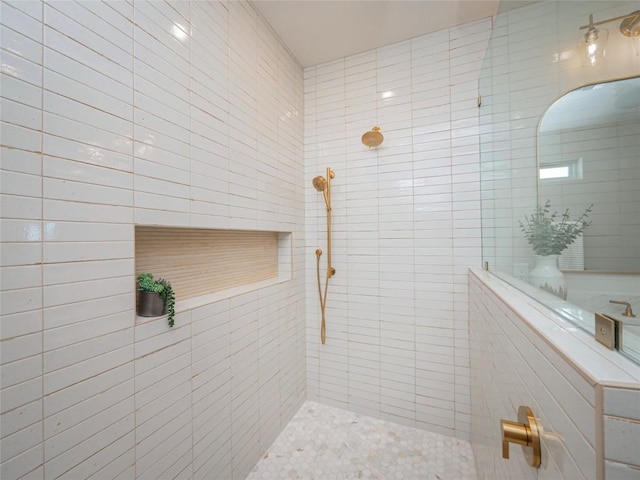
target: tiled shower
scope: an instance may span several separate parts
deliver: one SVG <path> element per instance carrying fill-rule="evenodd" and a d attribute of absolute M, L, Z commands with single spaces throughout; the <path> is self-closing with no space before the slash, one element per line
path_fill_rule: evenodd
<path fill-rule="evenodd" d="M 396 422 L 468 439 L 470 406 L 467 310 L 467 266 L 480 264 L 480 188 L 478 126 L 478 79 L 491 28 L 490 18 L 305 69 L 305 179 L 310 179 L 328 165 L 337 173 L 332 182 L 333 262 L 338 272 L 330 281 L 327 306 L 327 346 L 318 344 L 318 303 L 315 295 L 307 295 L 307 386 L 309 398 Z M 322 197 L 310 187 L 305 192 L 307 201 L 306 232 L 308 249 L 324 244 L 324 210 Z M 379 149 L 366 149 L 359 139 L 375 125 L 380 125 L 386 140 Z M 315 258 L 307 254 L 307 292 L 315 292 Z"/>
<path fill-rule="evenodd" d="M 102 2 L 12 1 L 2 2 L 2 305 L 1 478 L 146 478 L 244 479 L 306 399 L 462 440 L 472 440 L 472 428 L 485 413 L 472 418 L 472 372 L 470 368 L 468 267 L 481 264 L 480 161 L 478 110 L 478 80 L 492 29 L 492 19 L 482 20 L 302 70 L 250 2 L 168 2 L 135 0 Z M 179 304 L 176 327 L 168 329 L 164 319 L 135 318 L 134 225 L 270 231 L 288 235 L 290 275 L 266 285 L 220 294 L 205 304 Z M 337 271 L 328 288 L 326 345 L 320 346 L 320 311 L 317 299 L 314 249 L 326 247 L 324 201 L 310 181 L 332 167 L 333 263 Z M 379 124 L 386 138 L 380 149 L 366 149 L 359 136 Z M 490 471 L 496 461 L 480 446 L 480 463 Z"/>

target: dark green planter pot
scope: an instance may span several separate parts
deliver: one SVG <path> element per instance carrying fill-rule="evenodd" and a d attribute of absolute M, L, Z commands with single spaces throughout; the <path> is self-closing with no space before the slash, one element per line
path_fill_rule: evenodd
<path fill-rule="evenodd" d="M 166 314 L 166 305 L 160 295 L 160 294 L 153 292 L 147 292 L 137 291 L 137 315 L 144 317 L 157 317 Z"/>

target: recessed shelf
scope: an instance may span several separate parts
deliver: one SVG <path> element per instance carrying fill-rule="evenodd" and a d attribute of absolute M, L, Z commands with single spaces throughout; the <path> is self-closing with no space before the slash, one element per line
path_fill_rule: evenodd
<path fill-rule="evenodd" d="M 155 278 L 163 277 L 171 283 L 176 295 L 177 305 L 192 306 L 209 303 L 208 298 L 212 300 L 220 298 L 219 292 L 241 292 L 254 285 L 259 286 L 287 280 L 291 278 L 291 232 L 229 230 L 148 226 L 135 226 L 135 273 L 151 272 Z"/>

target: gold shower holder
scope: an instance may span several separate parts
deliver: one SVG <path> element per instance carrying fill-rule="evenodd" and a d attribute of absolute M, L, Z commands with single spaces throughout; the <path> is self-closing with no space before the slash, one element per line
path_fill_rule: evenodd
<path fill-rule="evenodd" d="M 322 176 L 317 176 L 313 178 L 312 183 L 314 187 L 317 191 L 322 193 L 325 201 L 327 216 L 327 266 L 324 291 L 322 291 L 320 275 L 320 261 L 323 251 L 319 248 L 315 250 L 316 260 L 317 279 L 322 319 L 321 320 L 321 342 L 325 345 L 326 337 L 326 324 L 325 317 L 327 293 L 329 280 L 336 272 L 332 265 L 331 260 L 331 180 L 335 177 L 335 173 L 327 166 L 326 173 L 326 178 Z"/>

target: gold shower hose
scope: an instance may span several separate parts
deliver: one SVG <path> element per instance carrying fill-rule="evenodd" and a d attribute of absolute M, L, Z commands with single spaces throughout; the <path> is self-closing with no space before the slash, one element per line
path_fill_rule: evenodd
<path fill-rule="evenodd" d="M 320 272 L 320 258 L 322 254 L 322 250 L 317 248 L 316 252 L 317 262 L 317 280 L 319 295 L 321 310 L 321 314 L 322 318 L 321 323 L 321 340 L 322 344 L 325 344 L 326 338 L 326 334 L 325 311 L 327 294 L 329 278 L 329 274 L 327 272 L 324 291 L 324 296 L 321 289 Z"/>

